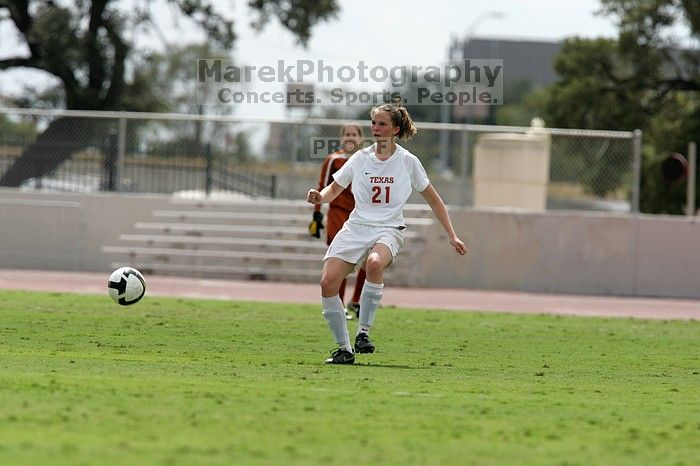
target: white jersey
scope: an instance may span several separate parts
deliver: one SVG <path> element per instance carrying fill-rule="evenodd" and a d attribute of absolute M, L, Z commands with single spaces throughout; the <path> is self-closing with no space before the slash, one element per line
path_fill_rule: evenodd
<path fill-rule="evenodd" d="M 377 158 L 375 151 L 376 143 L 355 153 L 333 176 L 335 181 L 345 189 L 352 182 L 352 189 L 355 200 L 355 207 L 347 221 L 354 223 L 379 226 L 404 227 L 403 208 L 413 189 L 421 192 L 427 188 L 430 182 L 420 160 L 403 147 L 397 145 L 394 153 L 386 160 L 382 161 Z"/>

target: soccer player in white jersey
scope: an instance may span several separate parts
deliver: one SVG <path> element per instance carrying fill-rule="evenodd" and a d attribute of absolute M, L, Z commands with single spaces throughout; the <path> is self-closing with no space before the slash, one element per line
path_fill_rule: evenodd
<path fill-rule="evenodd" d="M 348 220 L 332 241 L 325 256 L 321 282 L 323 315 L 339 348 L 324 362 L 334 364 L 352 364 L 355 360 L 355 353 L 374 353 L 375 347 L 368 337 L 382 296 L 384 271 L 394 260 L 404 242 L 403 208 L 414 188 L 420 192 L 447 233 L 450 243 L 458 254 L 465 255 L 468 249 L 454 231 L 446 206 L 430 182 L 419 159 L 394 141 L 397 139 L 410 139 L 417 131 L 406 109 L 396 104 L 384 104 L 371 109 L 371 129 L 375 144 L 356 152 L 342 168 L 333 175 L 334 181 L 320 191 L 312 189 L 307 192 L 307 203 L 318 204 L 332 201 L 352 182 L 355 207 Z M 343 304 L 339 297 L 339 289 L 343 280 L 357 265 L 365 263 L 366 279 L 360 298 L 360 314 L 354 345 L 351 345 Z"/>

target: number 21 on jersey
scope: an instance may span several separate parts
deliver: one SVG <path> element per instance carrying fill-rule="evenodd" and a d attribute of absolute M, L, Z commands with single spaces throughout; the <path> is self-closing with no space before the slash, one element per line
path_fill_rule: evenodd
<path fill-rule="evenodd" d="M 391 186 L 384 186 L 384 196 L 382 196 L 382 187 L 377 185 L 372 187 L 373 196 L 372 197 L 372 203 L 390 203 L 390 190 Z"/>

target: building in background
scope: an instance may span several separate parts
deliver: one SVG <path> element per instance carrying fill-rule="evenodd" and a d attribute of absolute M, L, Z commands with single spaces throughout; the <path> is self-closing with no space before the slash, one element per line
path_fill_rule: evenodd
<path fill-rule="evenodd" d="M 550 85 L 558 79 L 553 67 L 555 58 L 562 46 L 562 42 L 507 39 L 474 38 L 463 43 L 455 43 L 456 51 L 453 58 L 492 59 L 502 59 L 504 63 L 504 79 L 512 82 L 526 80 L 530 82 L 534 88 Z"/>
<path fill-rule="evenodd" d="M 527 86 L 532 90 L 553 84 L 557 80 L 557 75 L 554 69 L 555 58 L 562 46 L 562 42 L 513 39 L 501 39 L 477 37 L 466 39 L 460 42 L 455 41 L 450 48 L 450 60 L 475 59 L 502 59 L 504 66 L 503 72 L 504 92 L 508 95 L 508 90 L 518 86 Z M 489 106 L 470 106 L 458 107 L 454 106 L 451 117 L 454 122 L 493 123 L 493 109 Z"/>

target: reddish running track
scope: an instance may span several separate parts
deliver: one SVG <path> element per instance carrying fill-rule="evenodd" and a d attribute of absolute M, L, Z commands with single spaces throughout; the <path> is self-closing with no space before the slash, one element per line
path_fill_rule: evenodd
<path fill-rule="evenodd" d="M 630 317 L 656 319 L 700 319 L 700 300 L 572 295 L 457 289 L 406 288 L 386 286 L 382 306 L 470 311 L 617 317 Z M 318 285 L 274 282 L 201 279 L 189 279 L 180 277 L 146 276 L 147 295 L 191 297 L 215 299 L 320 304 L 320 290 Z M 108 295 L 106 286 L 108 274 L 76 272 L 0 269 L 0 289 L 70 292 Z"/>

